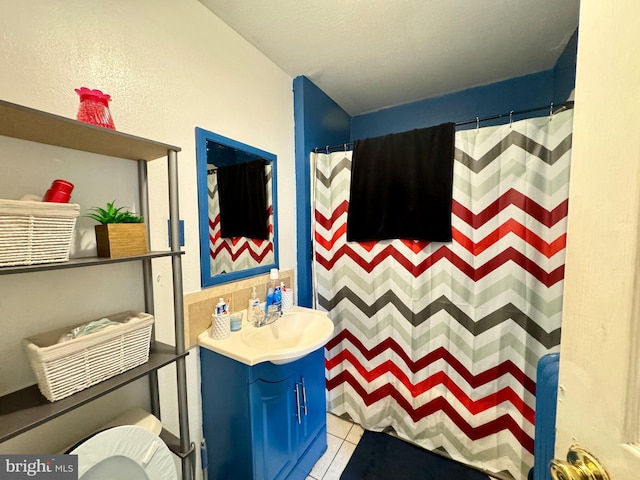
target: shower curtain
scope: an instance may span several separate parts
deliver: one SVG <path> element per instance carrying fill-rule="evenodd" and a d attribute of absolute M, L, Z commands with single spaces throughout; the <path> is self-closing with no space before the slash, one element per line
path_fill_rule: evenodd
<path fill-rule="evenodd" d="M 329 411 L 338 415 L 347 414 L 366 429 L 379 431 L 391 426 L 401 438 L 475 467 L 525 480 L 533 462 L 536 365 L 542 355 L 559 350 L 572 130 L 571 110 L 547 117 L 524 120 L 507 125 L 456 132 L 452 216 L 453 241 L 449 243 L 398 240 L 358 243 L 345 241 L 350 179 L 351 152 L 312 155 L 314 178 L 314 291 L 318 308 L 327 310 L 335 325 L 334 336 L 326 346 L 326 368 Z"/>

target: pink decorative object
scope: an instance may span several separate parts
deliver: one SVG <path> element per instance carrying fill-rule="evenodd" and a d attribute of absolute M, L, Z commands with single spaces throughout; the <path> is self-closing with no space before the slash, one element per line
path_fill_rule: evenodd
<path fill-rule="evenodd" d="M 110 95 L 106 94 L 99 90 L 93 90 L 83 87 L 79 89 L 75 89 L 76 93 L 80 96 L 80 104 L 77 116 L 77 120 L 111 129 L 116 129 L 109 109 Z"/>

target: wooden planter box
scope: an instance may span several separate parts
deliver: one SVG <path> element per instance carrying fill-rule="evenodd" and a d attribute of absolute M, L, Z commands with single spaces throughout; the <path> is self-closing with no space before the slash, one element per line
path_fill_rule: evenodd
<path fill-rule="evenodd" d="M 95 230 L 97 246 L 97 253 L 99 257 L 104 257 L 117 258 L 138 255 L 148 253 L 147 234 L 145 223 L 123 223 L 121 224 L 114 224 L 96 225 Z"/>

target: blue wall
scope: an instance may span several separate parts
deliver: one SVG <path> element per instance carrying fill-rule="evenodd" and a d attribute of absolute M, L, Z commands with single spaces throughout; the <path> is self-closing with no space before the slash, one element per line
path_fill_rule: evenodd
<path fill-rule="evenodd" d="M 513 120 L 546 114 L 552 102 L 557 106 L 566 102 L 575 85 L 575 77 L 577 46 L 577 30 L 568 43 L 553 69 L 461 91 L 408 104 L 392 107 L 353 117 L 351 121 L 351 141 L 432 126 L 447 122 L 464 122 L 472 119 L 507 114 L 501 119 L 482 122 L 480 126 L 488 126 L 509 122 L 509 112 L 530 109 L 544 106 L 545 110 L 520 116 L 513 115 Z M 475 128 L 475 123 L 458 128 Z"/>
<path fill-rule="evenodd" d="M 298 273 L 298 304 L 304 306 L 312 306 L 310 216 L 310 187 L 309 154 L 316 147 L 339 145 L 356 140 L 421 128 L 446 122 L 461 122 L 484 117 L 506 114 L 502 119 L 482 122 L 481 127 L 509 122 L 509 112 L 545 106 L 540 112 L 521 116 L 513 115 L 513 120 L 546 114 L 552 101 L 556 106 L 565 103 L 574 87 L 577 49 L 577 30 L 556 63 L 553 69 L 415 102 L 370 113 L 351 117 L 321 90 L 305 77 L 297 77 L 294 81 L 295 137 L 296 151 L 296 173 Z M 457 128 L 476 128 L 474 123 Z"/>
<path fill-rule="evenodd" d="M 575 86 L 577 54 L 578 36 L 577 30 L 571 38 L 557 62 L 553 70 L 554 88 L 554 104 L 559 105 L 566 102 Z"/>
<path fill-rule="evenodd" d="M 310 174 L 309 155 L 314 148 L 323 145 L 343 144 L 349 141 L 350 116 L 321 90 L 305 77 L 296 77 L 293 82 L 294 100 L 296 189 L 297 221 L 297 256 L 298 304 L 302 306 L 312 306 L 313 297 L 311 279 L 311 247 L 310 228 L 311 224 L 310 199 Z"/>
<path fill-rule="evenodd" d="M 504 81 L 394 107 L 384 109 L 374 112 L 353 117 L 351 125 L 351 140 L 373 137 L 441 124 L 447 122 L 458 122 L 501 114 L 506 112 L 522 110 L 550 104 L 553 98 L 553 72 L 549 70 Z M 491 125 L 485 121 L 482 126 Z"/>

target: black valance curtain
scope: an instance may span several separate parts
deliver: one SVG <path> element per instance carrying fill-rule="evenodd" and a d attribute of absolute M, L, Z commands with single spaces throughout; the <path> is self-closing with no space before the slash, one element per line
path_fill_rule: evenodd
<path fill-rule="evenodd" d="M 354 147 L 352 162 L 350 197 L 347 220 L 347 241 L 368 241 L 390 239 L 409 239 L 448 242 L 452 240 L 451 217 L 455 123 L 446 123 L 438 126 L 356 141 Z"/>
<path fill-rule="evenodd" d="M 268 217 L 266 191 L 266 175 L 265 170 L 266 160 L 259 160 L 217 168 L 217 179 L 220 209 L 220 220 L 221 236 L 225 238 L 244 237 L 265 240 L 269 239 L 268 224 Z"/>

